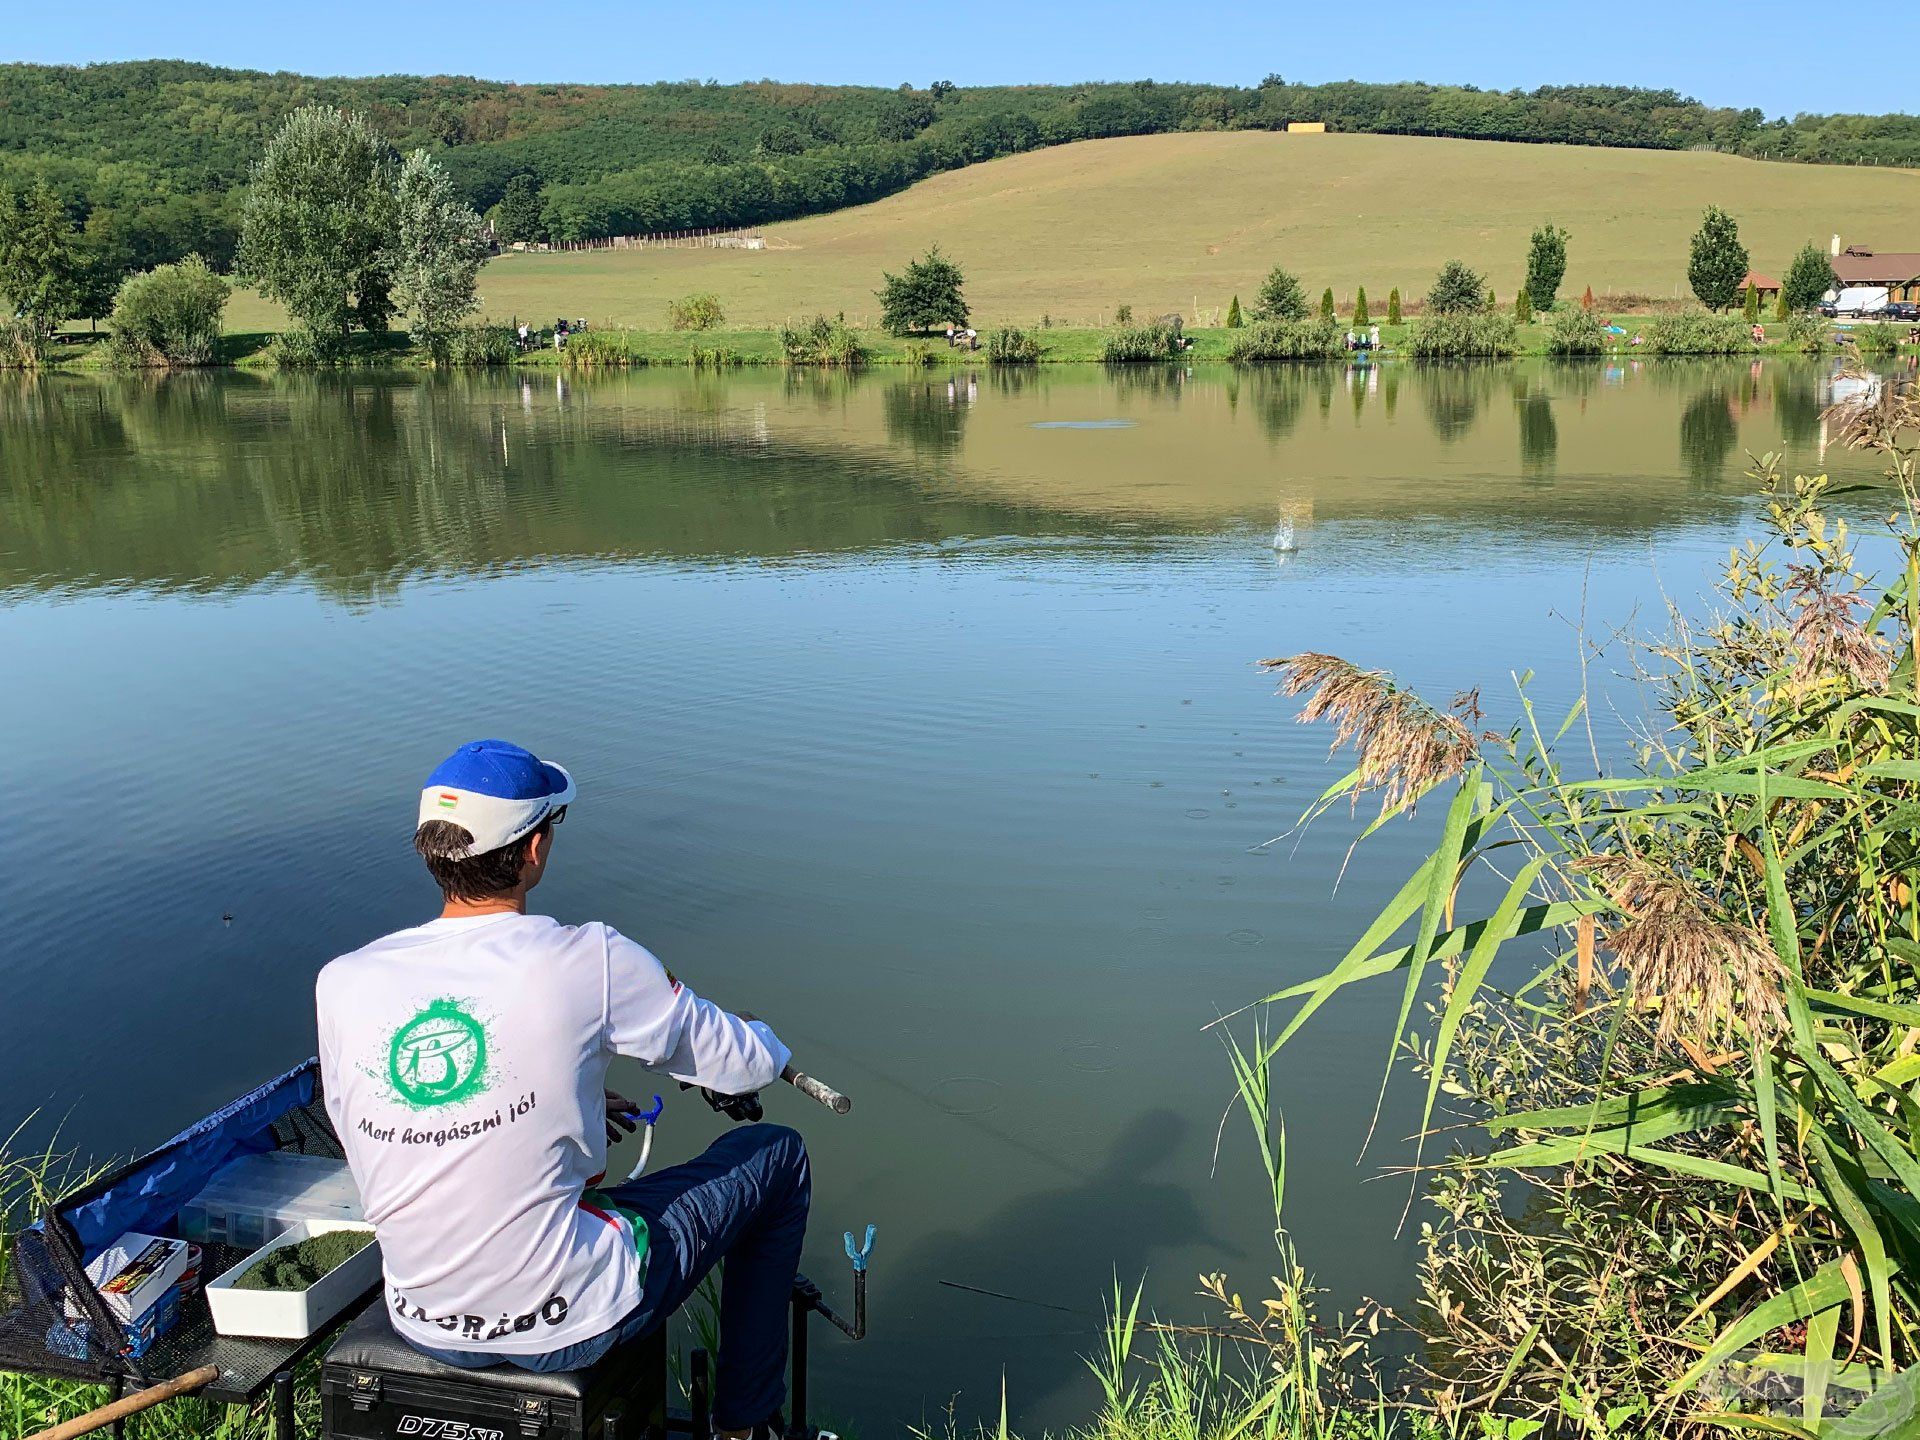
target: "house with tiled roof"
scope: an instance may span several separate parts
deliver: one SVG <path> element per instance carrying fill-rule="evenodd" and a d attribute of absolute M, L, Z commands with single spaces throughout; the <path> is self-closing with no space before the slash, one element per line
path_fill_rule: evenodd
<path fill-rule="evenodd" d="M 1855 244 L 1833 250 L 1830 263 L 1841 288 L 1868 287 L 1886 287 L 1890 302 L 1920 302 L 1920 252 L 1879 251 L 1863 245 Z"/>

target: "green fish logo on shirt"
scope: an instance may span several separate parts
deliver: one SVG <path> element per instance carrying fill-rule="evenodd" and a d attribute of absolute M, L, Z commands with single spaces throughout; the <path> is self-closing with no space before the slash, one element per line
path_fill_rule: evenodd
<path fill-rule="evenodd" d="M 450 997 L 434 1001 L 395 1031 L 389 1046 L 388 1077 L 398 1097 L 411 1106 L 427 1108 L 456 1103 L 486 1089 L 487 1038 L 484 1026 Z"/>

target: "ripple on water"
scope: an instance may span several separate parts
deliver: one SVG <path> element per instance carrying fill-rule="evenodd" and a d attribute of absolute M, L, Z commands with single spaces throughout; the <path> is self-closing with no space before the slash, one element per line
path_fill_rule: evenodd
<path fill-rule="evenodd" d="M 1197 820 L 1209 818 L 1211 813 L 1209 809 L 1195 807 L 1185 811 L 1186 817 Z"/>
<path fill-rule="evenodd" d="M 1264 942 L 1264 933 L 1260 930 L 1249 927 L 1245 927 L 1229 932 L 1226 937 L 1229 941 L 1242 946 L 1256 946 Z"/>
<path fill-rule="evenodd" d="M 1069 1066 L 1075 1070 L 1090 1073 L 1103 1073 L 1117 1068 L 1119 1061 L 1119 1051 L 1117 1047 L 1103 1043 L 1090 1041 L 1066 1046 L 1063 1052 Z"/>
<path fill-rule="evenodd" d="M 988 1113 L 998 1107 L 1003 1086 L 990 1078 L 974 1076 L 955 1076 L 936 1083 L 927 1094 L 928 1100 L 939 1109 L 957 1116 L 970 1116 Z"/>

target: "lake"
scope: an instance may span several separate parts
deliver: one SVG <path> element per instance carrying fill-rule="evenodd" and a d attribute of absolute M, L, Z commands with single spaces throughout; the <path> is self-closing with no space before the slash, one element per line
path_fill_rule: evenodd
<path fill-rule="evenodd" d="M 1206 1318 L 1195 1275 L 1223 1268 L 1251 1295 L 1274 1268 L 1255 1168 L 1209 1019 L 1333 961 L 1415 861 L 1432 815 L 1377 836 L 1340 872 L 1363 815 L 1287 832 L 1340 768 L 1254 662 L 1311 648 L 1387 669 L 1438 702 L 1478 686 L 1492 726 L 1509 723 L 1517 672 L 1555 723 L 1581 687 L 1582 651 L 1626 625 L 1657 634 L 1669 600 L 1695 611 L 1729 546 L 1758 530 L 1745 452 L 1785 448 L 1792 466 L 1866 478 L 1877 465 L 1820 444 L 1824 368 L 1778 363 L 1535 364 L 1502 367 L 1002 373 L 495 375 L 0 377 L 0 651 L 7 679 L 0 777 L 8 797 L 1 1120 L 100 1154 L 139 1149 L 312 1051 L 311 980 L 326 959 L 428 914 L 438 900 L 408 844 L 423 775 L 461 739 L 502 734 L 570 766 L 581 787 L 536 909 L 611 922 L 650 946 L 700 993 L 769 1018 L 808 1068 L 856 1098 L 844 1119 L 782 1092 L 768 1112 L 807 1131 L 817 1162 L 808 1269 L 836 1299 L 850 1294 L 839 1232 L 877 1222 L 870 1340 L 816 1345 L 819 1414 L 875 1433 L 998 1410 L 1033 1429 L 1086 1417 L 1099 1308 L 1116 1275 L 1170 1317 Z M 1396 1090 L 1370 1153 L 1360 1156 L 1397 998 L 1382 990 L 1330 1008 L 1282 1058 L 1276 1077 L 1290 1135 L 1289 1226 L 1336 1303 L 1407 1296 L 1406 1180 L 1386 1177 L 1415 1113 Z M 1618 755 L 1641 700 L 1616 679 L 1634 657 L 1617 641 L 1590 663 L 1597 745 Z M 721 1122 L 672 1091 L 657 1156 L 695 1152 Z"/>

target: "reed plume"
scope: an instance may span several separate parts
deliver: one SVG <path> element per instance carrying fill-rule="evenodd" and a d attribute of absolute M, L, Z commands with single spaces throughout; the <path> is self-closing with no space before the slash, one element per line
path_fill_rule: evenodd
<path fill-rule="evenodd" d="M 1352 741 L 1357 751 L 1356 790 L 1381 789 L 1383 813 L 1411 807 L 1430 789 L 1461 774 L 1478 756 L 1476 739 L 1460 718 L 1434 709 L 1412 692 L 1398 688 L 1385 672 L 1364 670 L 1336 656 L 1308 652 L 1261 661 L 1261 667 L 1281 675 L 1281 693 L 1294 696 L 1309 692 L 1298 719 L 1305 724 L 1331 718 L 1335 726 L 1334 750 Z"/>
<path fill-rule="evenodd" d="M 1699 892 L 1679 877 L 1637 856 L 1589 856 L 1583 866 L 1627 919 L 1601 935 L 1626 970 L 1635 1005 L 1659 1004 L 1658 1036 L 1663 1041 L 1673 1041 L 1685 1021 L 1702 1037 L 1727 1033 L 1738 1018 L 1751 1034 L 1764 1037 L 1776 1032 L 1782 1021 L 1784 968 L 1770 943 L 1754 927 L 1714 917 Z"/>
<path fill-rule="evenodd" d="M 1791 567 L 1785 589 L 1798 604 L 1788 633 L 1798 657 L 1794 677 L 1802 682 L 1837 674 L 1847 675 L 1859 689 L 1879 691 L 1891 674 L 1894 663 L 1885 649 L 1859 619 L 1860 596 L 1834 592 L 1826 575 L 1813 566 Z"/>

